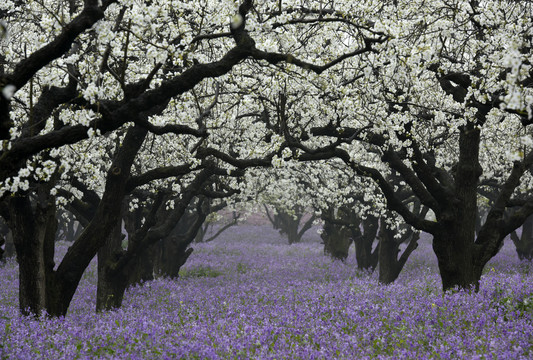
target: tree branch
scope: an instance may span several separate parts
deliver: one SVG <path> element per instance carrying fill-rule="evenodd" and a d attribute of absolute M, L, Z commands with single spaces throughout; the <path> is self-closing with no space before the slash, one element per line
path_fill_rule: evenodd
<path fill-rule="evenodd" d="M 319 74 L 336 65 L 346 59 L 372 51 L 372 44 L 385 42 L 387 38 L 365 38 L 365 46 L 352 52 L 344 54 L 338 57 L 330 62 L 323 65 L 318 65 L 301 60 L 290 54 L 285 54 L 261 51 L 255 48 L 252 51 L 251 57 L 257 60 L 264 60 L 273 65 L 283 62 L 289 63 L 304 69 L 312 71 Z"/>
<path fill-rule="evenodd" d="M 190 164 L 183 164 L 185 165 L 175 166 L 162 167 L 150 170 L 140 175 L 130 177 L 127 181 L 125 187 L 128 194 L 134 189 L 139 186 L 144 185 L 152 181 L 160 179 L 165 179 L 171 177 L 178 177 L 187 174 L 197 169 L 193 169 Z"/>

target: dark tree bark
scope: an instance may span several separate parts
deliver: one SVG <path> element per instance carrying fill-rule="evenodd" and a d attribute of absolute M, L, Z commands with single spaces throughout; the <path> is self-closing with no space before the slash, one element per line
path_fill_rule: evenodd
<path fill-rule="evenodd" d="M 157 264 L 157 244 L 151 244 L 153 245 L 148 245 L 144 251 L 137 255 L 137 259 L 136 259 L 131 271 L 128 282 L 128 286 L 132 285 L 141 284 L 148 281 L 154 280 L 156 274 Z"/>
<path fill-rule="evenodd" d="M 369 214 L 364 219 L 346 206 L 344 206 L 337 210 L 336 216 L 333 208 L 329 208 L 322 216 L 324 223 L 324 228 L 321 236 L 324 243 L 324 252 L 337 259 L 344 260 L 347 258 L 352 241 L 355 245 L 355 252 L 358 270 L 372 271 L 377 267 L 379 246 L 374 246 L 379 226 L 379 219 Z"/>
<path fill-rule="evenodd" d="M 374 271 L 378 262 L 379 243 L 375 248 L 374 246 L 377 236 L 379 225 L 379 218 L 372 215 L 367 215 L 366 219 L 362 219 L 354 223 L 362 224 L 362 226 L 350 226 L 350 230 L 355 244 L 355 251 L 358 269 L 369 271 Z M 351 214 L 352 218 L 356 218 L 357 214 Z"/>
<path fill-rule="evenodd" d="M 520 260 L 527 260 L 531 261 L 533 258 L 533 216 L 529 216 L 526 220 L 522 226 L 522 232 L 519 236 L 515 230 L 511 234 L 511 238 L 515 246 L 518 256 Z"/>
<path fill-rule="evenodd" d="M 22 314 L 28 315 L 33 314 L 38 315 L 52 302 L 55 295 L 48 291 L 48 286 L 53 284 L 54 278 L 53 270 L 54 266 L 54 251 L 55 235 L 57 226 L 55 198 L 49 195 L 49 187 L 45 185 L 38 185 L 35 199 L 33 203 L 28 196 L 16 196 L 10 199 L 9 208 L 9 225 L 12 230 L 14 243 L 16 249 L 19 266 L 19 306 Z"/>
<path fill-rule="evenodd" d="M 4 258 L 5 249 L 4 251 L 5 242 L 5 237 L 3 236 L 1 237 L 0 238 L 0 263 Z"/>
<path fill-rule="evenodd" d="M 120 306 L 127 283 L 127 278 L 122 274 L 117 274 L 110 271 L 109 264 L 122 254 L 122 241 L 124 237 L 121 231 L 121 224 L 119 221 L 114 227 L 107 237 L 105 244 L 98 250 L 98 276 L 96 310 L 108 309 Z"/>
<path fill-rule="evenodd" d="M 54 315 L 61 315 L 65 314 L 83 273 L 100 248 L 105 245 L 107 238 L 101 234 L 109 234 L 122 223 L 120 215 L 123 200 L 125 196 L 125 185 L 130 175 L 131 167 L 134 159 L 147 134 L 147 129 L 135 126 L 129 129 L 108 173 L 105 191 L 93 218 L 80 237 L 70 248 L 58 268 L 57 272 L 61 281 L 58 285 L 61 290 L 61 297 L 50 313 Z"/>
<path fill-rule="evenodd" d="M 122 250 L 121 220 L 123 216 L 117 214 L 115 227 L 104 245 L 98 252 L 98 285 L 96 311 L 120 308 L 125 291 L 129 286 L 154 279 L 154 272 L 158 271 L 156 266 L 155 243 L 159 240 L 157 234 L 164 238 L 172 229 L 172 219 L 174 224 L 183 216 L 185 209 L 195 194 L 201 191 L 206 181 L 213 175 L 227 175 L 227 171 L 208 166 L 199 172 L 195 181 L 189 186 L 173 211 L 163 211 L 161 208 L 166 198 L 166 191 L 159 192 L 150 210 L 145 207 L 140 207 L 125 216 L 125 224 L 128 235 L 128 250 Z M 176 244 L 171 244 L 174 256 L 173 265 L 178 264 L 177 273 L 193 249 L 186 248 L 194 238 L 198 229 L 205 219 L 208 213 L 197 208 L 196 212 L 201 216 L 192 217 L 195 221 L 189 221 L 185 231 L 177 237 L 172 237 Z M 154 170 L 135 178 L 129 178 L 126 182 L 125 189 L 134 189 L 129 184 L 134 183 L 139 185 L 157 178 L 176 175 L 175 169 L 180 174 L 193 171 L 188 167 L 183 169 L 165 168 L 160 172 Z M 89 217 L 94 213 L 90 204 L 74 202 L 71 208 L 79 214 L 84 214 Z M 97 201 L 88 201 L 90 192 L 84 191 L 84 198 L 88 203 Z M 149 194 L 141 192 L 135 192 L 139 195 L 147 196 L 141 200 L 148 201 Z M 123 201 L 121 212 L 126 212 L 128 201 Z M 127 148 L 123 144 L 120 148 L 118 155 Z M 151 232 L 158 226 L 162 226 L 159 231 Z M 234 172 L 234 176 L 241 176 L 242 172 Z M 141 222 L 144 216 L 145 224 Z M 172 270 L 167 270 L 170 275 Z"/>
<path fill-rule="evenodd" d="M 488 212 L 488 210 L 484 208 L 480 208 L 482 209 L 479 209 L 478 214 L 476 218 L 476 228 L 475 230 L 476 234 L 476 238 L 479 233 L 485 221 L 486 216 Z"/>
<path fill-rule="evenodd" d="M 6 259 L 14 257 L 16 253 L 13 238 L 13 234 L 10 228 L 9 222 L 10 214 L 9 208 L 9 204 L 8 200 L 3 200 L 5 201 L 0 201 L 0 261 L 5 261 Z"/>
<path fill-rule="evenodd" d="M 324 254 L 331 256 L 334 259 L 345 261 L 348 256 L 350 247 L 353 241 L 350 231 L 346 226 L 335 221 L 335 209 L 331 207 L 321 215 L 324 222 L 323 230 L 321 235 L 324 245 Z M 353 226 L 360 226 L 358 224 Z"/>
<path fill-rule="evenodd" d="M 182 215 L 177 224 L 168 235 L 163 238 L 159 243 L 159 268 L 158 266 L 159 275 L 171 278 L 178 278 L 180 270 L 194 250 L 190 246 L 195 239 L 206 218 L 209 213 L 209 199 L 201 196 L 197 198 L 197 204 L 189 209 L 190 210 Z"/>
<path fill-rule="evenodd" d="M 0 216 L 0 262 L 5 259 L 5 255 L 6 251 L 5 249 L 6 245 L 7 237 L 10 231 L 8 225 L 4 222 L 2 218 Z"/>
<path fill-rule="evenodd" d="M 298 233 L 298 228 L 301 218 L 302 214 L 298 214 L 295 219 L 289 214 L 282 212 L 275 215 L 278 216 L 282 225 L 280 229 L 279 228 L 280 233 L 286 235 L 288 240 L 289 245 L 300 242 L 301 238 L 299 238 Z"/>
<path fill-rule="evenodd" d="M 193 224 L 197 214 L 194 214 L 194 208 L 188 211 L 181 217 L 172 231 L 158 242 L 158 267 L 156 270 L 158 275 L 171 278 L 178 278 L 181 266 L 185 264 L 186 261 L 192 252 L 192 247 L 185 253 L 189 244 L 183 238 Z"/>
<path fill-rule="evenodd" d="M 14 243 L 13 234 L 13 233 L 10 229 L 5 238 L 5 244 L 3 257 L 6 259 L 15 257 L 16 255 L 16 251 Z"/>
<path fill-rule="evenodd" d="M 72 214 L 64 210 L 59 212 L 57 216 L 58 224 L 56 235 L 56 241 L 61 241 L 59 240 L 68 241 L 72 242 L 75 238 L 76 230 L 76 223 L 73 218 Z"/>
<path fill-rule="evenodd" d="M 420 237 L 420 231 L 414 229 L 410 226 L 406 224 L 400 225 L 401 237 L 395 237 L 397 231 L 389 229 L 383 218 L 380 220 L 379 241 L 379 282 L 383 284 L 388 284 L 392 283 L 397 279 L 409 257 L 418 246 L 418 241 Z M 412 212 L 422 218 L 426 216 L 429 209 L 421 206 L 420 202 L 414 202 Z M 404 243 L 408 244 L 403 253 L 399 257 L 400 249 L 400 245 Z"/>
<path fill-rule="evenodd" d="M 482 267 L 475 265 L 474 241 L 476 232 L 477 206 L 477 185 L 482 171 L 479 161 L 479 153 L 480 133 L 479 129 L 471 128 L 466 128 L 460 133 L 459 146 L 459 160 L 457 164 L 455 176 L 455 201 L 448 206 L 444 207 L 442 213 L 436 216 L 439 223 L 439 229 L 434 233 L 433 248 L 437 257 L 444 290 L 456 287 L 467 288 L 474 286 L 477 290 L 481 275 Z"/>
<path fill-rule="evenodd" d="M 154 272 L 158 271 L 156 266 L 158 262 L 156 250 L 156 238 L 149 242 L 144 241 L 151 228 L 157 225 L 164 218 L 173 216 L 162 209 L 167 199 L 165 192 L 160 192 L 154 201 L 150 210 L 146 212 L 146 207 L 139 208 L 128 216 L 126 216 L 126 227 L 129 233 L 127 250 L 122 249 L 122 235 L 118 224 L 111 238 L 99 252 L 98 293 L 96 307 L 97 311 L 117 309 L 121 306 L 125 291 L 130 286 L 154 279 Z M 185 201 L 190 200 L 190 197 L 185 197 Z M 144 217 L 144 224 L 141 222 Z"/>
<path fill-rule="evenodd" d="M 150 245 L 142 252 L 137 255 L 137 258 L 128 279 L 128 285 L 138 284 L 155 279 L 154 278 L 154 274 L 157 258 L 156 250 L 154 245 Z M 125 228 L 128 235 L 128 247 L 130 240 L 133 241 L 136 231 L 142 228 L 142 221 L 143 217 L 148 216 L 149 212 L 146 208 L 141 206 L 132 211 L 128 211 L 125 201 L 123 212 L 125 213 L 124 220 Z M 143 196 L 140 200 L 140 202 L 144 202 L 148 201 L 148 196 Z M 116 257 L 113 261 L 117 261 L 121 257 Z"/>
<path fill-rule="evenodd" d="M 72 242 L 80 236 L 84 229 L 84 228 L 80 222 L 73 222 L 73 227 L 75 227 L 75 229 L 71 236 L 69 232 L 69 235 L 67 239 L 68 242 Z"/>
<path fill-rule="evenodd" d="M 395 238 L 396 232 L 387 228 L 387 225 L 382 221 L 380 226 L 379 235 L 379 282 L 383 284 L 389 284 L 394 282 L 398 277 L 411 253 L 417 248 L 420 235 L 420 231 L 413 231 L 411 228 L 407 229 L 400 239 Z M 400 244 L 404 243 L 408 241 L 408 245 L 399 258 L 400 248 Z"/>
<path fill-rule="evenodd" d="M 188 246 L 193 241 L 190 241 L 183 236 L 172 236 L 167 237 L 161 241 L 159 251 L 159 275 L 164 277 L 173 278 L 179 278 L 179 271 L 194 250 Z"/>

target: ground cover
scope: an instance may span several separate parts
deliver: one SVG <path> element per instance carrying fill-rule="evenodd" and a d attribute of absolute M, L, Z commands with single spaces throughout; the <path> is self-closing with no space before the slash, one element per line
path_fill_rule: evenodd
<path fill-rule="evenodd" d="M 533 354 L 533 277 L 530 263 L 519 261 L 510 241 L 489 264 L 478 294 L 462 292 L 442 294 L 434 255 L 428 238 L 424 237 L 395 284 L 386 287 L 377 283 L 377 275 L 357 272 L 352 253 L 345 264 L 325 257 L 316 229 L 305 235 L 305 242 L 289 246 L 269 225 L 241 225 L 231 228 L 212 243 L 194 245 L 195 251 L 183 269 L 179 280 L 158 279 L 127 291 L 123 307 L 117 311 L 95 314 L 96 268 L 94 261 L 86 273 L 66 318 L 54 319 L 22 318 L 18 313 L 16 264 L 12 261 L 0 268 L 0 359 L 21 359 L 127 358 L 136 359 L 193 358 L 210 359 L 243 358 L 279 359 L 348 358 L 442 359 L 463 358 L 506 359 L 532 358 Z M 61 244 L 59 252 L 64 252 L 68 244 Z"/>

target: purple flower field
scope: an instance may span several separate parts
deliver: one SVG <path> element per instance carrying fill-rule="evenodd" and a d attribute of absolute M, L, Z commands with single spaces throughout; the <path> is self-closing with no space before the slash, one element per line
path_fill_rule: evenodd
<path fill-rule="evenodd" d="M 303 243 L 290 246 L 269 225 L 242 225 L 230 229 L 212 243 L 194 245 L 195 251 L 183 269 L 180 280 L 161 279 L 130 289 L 126 294 L 123 309 L 95 315 L 96 267 L 94 261 L 86 274 L 65 319 L 37 319 L 18 316 L 17 269 L 13 260 L 0 268 L 0 359 L 79 359 L 94 358 L 117 359 L 248 359 L 382 358 L 407 359 L 435 358 L 440 359 L 524 359 L 533 357 L 533 280 L 531 263 L 519 262 L 512 244 L 507 243 L 500 254 L 489 263 L 478 294 L 463 292 L 442 295 L 436 263 L 429 240 L 424 237 L 395 285 L 379 286 L 376 275 L 356 271 L 352 253 L 346 263 L 331 260 L 323 254 L 318 235 L 310 231 Z M 60 251 L 64 252 L 67 245 L 62 243 Z"/>

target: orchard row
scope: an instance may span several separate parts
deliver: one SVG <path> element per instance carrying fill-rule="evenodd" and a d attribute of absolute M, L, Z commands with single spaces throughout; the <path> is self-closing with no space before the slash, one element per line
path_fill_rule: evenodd
<path fill-rule="evenodd" d="M 381 281 L 392 282 L 415 247 L 421 230 L 431 235 L 444 289 L 477 287 L 485 265 L 500 249 L 504 238 L 527 222 L 533 211 L 531 192 L 533 97 L 533 4 L 529 1 L 335 1 L 289 0 L 276 2 L 159 0 L 7 1 L 1 4 L 2 38 L 0 45 L 0 213 L 13 238 L 20 270 L 19 304 L 23 313 L 65 315 L 86 267 L 96 255 L 99 261 L 98 309 L 119 307 L 126 287 L 153 274 L 153 245 L 164 242 L 165 272 L 173 276 L 191 253 L 190 244 L 210 214 L 219 209 L 272 204 L 295 219 L 294 209 L 310 209 L 323 220 L 326 251 L 337 257 L 345 257 L 346 243 L 355 240 L 359 265 L 366 268 L 375 268 L 374 237 L 379 236 L 382 262 L 390 265 Z M 59 264 L 53 263 L 58 214 L 70 213 L 83 228 Z M 399 243 L 408 241 L 406 250 L 398 257 Z M 517 238 L 521 252 L 528 255 L 527 245 Z M 129 237 L 123 241 L 123 221 Z"/>

